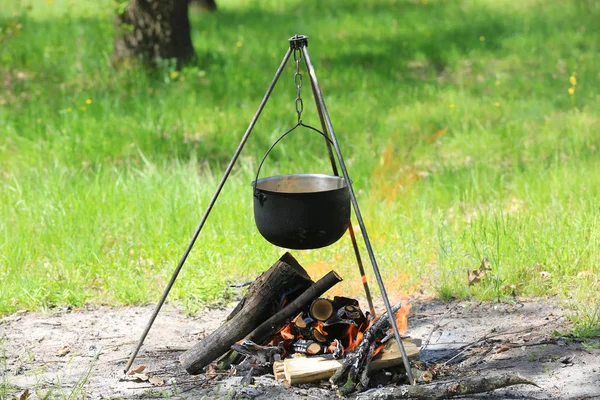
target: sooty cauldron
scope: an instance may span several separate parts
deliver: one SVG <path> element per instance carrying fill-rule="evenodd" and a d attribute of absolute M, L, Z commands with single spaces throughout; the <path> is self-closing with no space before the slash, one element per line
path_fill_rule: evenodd
<path fill-rule="evenodd" d="M 255 180 L 252 184 L 254 188 L 254 214 L 256 226 L 263 237 L 272 244 L 289 249 L 314 249 L 324 247 L 334 243 L 341 238 L 348 227 L 350 219 L 350 194 L 346 183 L 343 177 L 315 174 L 292 174 L 264 178 Z"/>

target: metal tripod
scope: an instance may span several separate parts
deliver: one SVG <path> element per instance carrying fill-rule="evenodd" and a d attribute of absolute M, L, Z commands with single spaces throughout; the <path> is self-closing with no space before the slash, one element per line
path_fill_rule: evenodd
<path fill-rule="evenodd" d="M 407 376 L 411 384 L 415 384 L 415 380 L 411 370 L 409 361 L 405 350 L 385 287 L 359 207 L 343 157 L 317 79 L 308 51 L 308 37 L 303 35 L 296 35 L 289 39 L 289 47 L 279 67 L 260 104 L 225 171 L 223 176 L 173 274 L 151 316 L 125 368 L 126 373 L 132 365 L 144 341 L 198 237 L 221 191 L 252 131 L 289 59 L 293 53 L 296 64 L 296 73 L 295 80 L 298 93 L 296 100 L 296 110 L 300 121 L 303 105 L 300 95 L 301 75 L 298 80 L 300 61 L 304 58 L 322 129 L 326 137 L 325 140 L 334 175 L 340 176 L 336 162 L 336 156 L 344 179 L 348 187 L 352 205 L 362 234 L 369 257 L 395 337 L 400 349 Z M 350 221 L 348 228 L 371 313 L 375 316 L 372 300 L 354 231 Z"/>

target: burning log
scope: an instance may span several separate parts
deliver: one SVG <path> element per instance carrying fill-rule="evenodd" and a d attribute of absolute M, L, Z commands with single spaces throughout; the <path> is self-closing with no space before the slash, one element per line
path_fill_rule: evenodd
<path fill-rule="evenodd" d="M 352 325 L 356 327 L 362 326 L 366 321 L 366 319 L 362 312 L 358 307 L 349 305 L 339 309 L 328 318 L 324 323 L 325 326 L 330 326 L 340 324 Z"/>
<path fill-rule="evenodd" d="M 320 343 L 324 344 L 328 342 L 327 336 L 314 326 L 315 320 L 310 317 L 306 317 L 303 312 L 294 319 L 294 331 L 300 336 L 304 339 L 314 340 Z"/>
<path fill-rule="evenodd" d="M 385 336 L 385 332 L 389 329 L 389 317 L 386 312 L 378 319 L 373 324 L 364 334 L 361 342 L 354 350 L 347 354 L 342 365 L 330 379 L 330 383 L 335 386 L 339 386 L 345 379 L 346 381 L 339 390 L 339 394 L 344 396 L 352 392 L 356 389 L 358 383 L 364 388 L 368 382 L 368 369 L 364 377 L 359 378 L 363 371 L 368 365 L 369 353 L 373 354 L 377 338 Z M 402 305 L 399 303 L 392 307 L 392 312 L 396 313 Z"/>
<path fill-rule="evenodd" d="M 343 280 L 335 271 L 331 271 L 311 286 L 295 299 L 280 311 L 259 326 L 245 338 L 261 344 L 269 340 L 281 327 L 283 323 L 297 315 L 315 299 L 324 293 L 336 284 Z"/>
<path fill-rule="evenodd" d="M 276 379 L 291 385 L 313 382 L 329 378 L 339 369 L 343 366 L 344 360 L 340 360 L 329 358 L 325 356 L 319 356 L 315 357 L 302 357 L 286 358 L 285 360 L 273 363 L 273 371 Z M 372 360 L 369 367 L 369 371 L 376 371 L 385 368 L 400 366 L 402 365 L 402 357 L 397 343 L 394 338 L 387 342 L 382 350 Z M 418 358 L 419 352 L 420 341 L 408 339 L 403 339 L 403 344 L 409 358 L 412 359 Z"/>
<path fill-rule="evenodd" d="M 242 339 L 262 323 L 282 308 L 285 302 L 289 303 L 307 290 L 313 283 L 308 274 L 290 253 L 285 253 L 277 262 L 255 280 L 250 286 L 245 297 L 228 318 L 229 319 L 211 334 L 195 345 L 182 355 L 180 361 L 190 374 L 198 374 L 208 364 L 228 351 L 234 343 Z"/>
<path fill-rule="evenodd" d="M 255 329 L 245 337 L 245 341 L 261 344 L 266 344 L 281 327 L 284 323 L 296 315 L 316 298 L 317 298 L 343 279 L 333 271 L 332 270 L 285 307 Z M 225 369 L 238 362 L 239 354 L 234 350 L 228 352 L 218 361 L 218 369 Z"/>

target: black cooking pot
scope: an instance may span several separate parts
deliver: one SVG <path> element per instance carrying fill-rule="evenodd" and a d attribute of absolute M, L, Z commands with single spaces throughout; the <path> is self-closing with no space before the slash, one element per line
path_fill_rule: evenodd
<path fill-rule="evenodd" d="M 268 154 L 279 141 L 297 127 L 302 126 L 313 130 L 319 133 L 329 140 L 324 134 L 316 129 L 300 123 L 280 137 L 267 152 L 260 163 L 255 180 L 252 184 L 254 188 L 254 214 L 256 226 L 263 237 L 272 244 L 289 249 L 314 249 L 324 247 L 334 243 L 341 238 L 348 227 L 350 220 L 350 195 L 345 179 L 341 177 L 318 174 L 295 174 L 269 177 L 258 179 L 260 170 Z"/>
<path fill-rule="evenodd" d="M 295 174 L 264 178 L 254 182 L 254 214 L 256 226 L 263 237 L 271 243 L 281 247 L 292 249 L 312 249 L 324 247 L 334 243 L 343 236 L 348 227 L 350 219 L 350 196 L 345 180 L 341 177 L 316 174 Z"/>

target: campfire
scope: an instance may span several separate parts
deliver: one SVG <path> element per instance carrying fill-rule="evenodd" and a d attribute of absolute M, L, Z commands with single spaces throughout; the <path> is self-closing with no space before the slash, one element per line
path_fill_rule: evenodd
<path fill-rule="evenodd" d="M 358 300 L 338 295 L 331 299 L 323 296 L 326 291 L 342 280 L 333 270 L 316 282 L 312 281 L 306 272 L 290 254 L 286 254 L 251 284 L 245 297 L 234 310 L 223 325 L 184 354 L 181 359 L 188 372 L 194 374 L 201 373 L 204 367 L 232 370 L 250 380 L 253 374 L 272 373 L 277 380 L 291 385 L 329 379 L 333 387 L 342 395 L 368 388 L 371 376 L 379 370 L 393 368 L 400 372 L 403 361 L 399 345 L 390 329 L 390 316 L 386 313 L 376 316 L 362 310 Z M 392 309 L 397 325 L 406 332 L 410 303 L 393 305 Z M 409 359 L 418 357 L 418 342 L 404 338 L 403 345 Z"/>
<path fill-rule="evenodd" d="M 356 389 L 360 390 L 368 387 L 371 374 L 379 370 L 402 365 L 401 353 L 393 335 L 389 330 L 389 322 L 387 313 L 378 318 L 372 318 L 368 313 L 364 314 L 360 308 L 357 300 L 343 297 L 336 297 L 332 300 L 320 298 L 312 303 L 307 314 L 301 313 L 290 323 L 284 326 L 272 340 L 269 345 L 278 345 L 285 360 L 273 360 L 273 372 L 276 379 L 288 384 L 295 384 L 312 382 L 330 378 L 332 385 L 337 386 L 344 384 L 340 390 L 340 394 L 346 394 Z M 399 326 L 406 327 L 406 316 L 411 307 L 406 302 L 406 306 L 397 305 L 393 307 L 397 321 L 400 320 Z M 409 349 L 409 356 L 413 358 L 419 355 L 415 342 L 405 341 L 404 347 Z"/>

